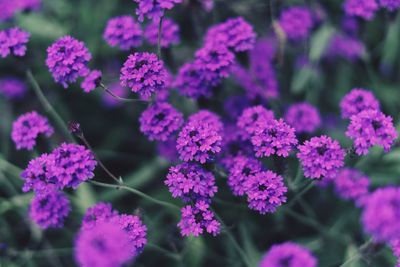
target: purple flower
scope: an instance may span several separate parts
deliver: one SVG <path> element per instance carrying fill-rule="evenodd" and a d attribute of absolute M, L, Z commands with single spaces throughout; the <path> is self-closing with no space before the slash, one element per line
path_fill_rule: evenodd
<path fill-rule="evenodd" d="M 260 105 L 256 106 L 255 106 L 247 108 L 243 111 L 242 115 L 238 118 L 237 125 L 240 128 L 244 130 L 249 134 L 252 134 L 258 129 L 259 125 L 265 124 L 269 121 L 274 120 L 274 113 Z"/>
<path fill-rule="evenodd" d="M 178 197 L 187 202 L 192 201 L 203 200 L 208 201 L 217 192 L 217 188 L 215 184 L 215 179 L 212 173 L 204 170 L 203 168 L 195 163 L 183 163 L 176 166 L 170 168 L 166 178 L 165 183 L 169 188 L 169 190 L 174 198 Z"/>
<path fill-rule="evenodd" d="M 32 200 L 29 211 L 29 216 L 39 227 L 43 229 L 52 228 L 59 228 L 63 227 L 65 218 L 67 217 L 71 209 L 69 200 L 63 193 L 56 191 L 49 191 L 49 192 L 38 194 L 36 194 Z"/>
<path fill-rule="evenodd" d="M 267 122 L 261 123 L 257 126 L 255 131 L 251 137 L 251 143 L 253 144 L 255 152 L 257 157 L 267 157 L 271 155 L 275 154 L 279 156 L 287 157 L 289 153 L 298 142 L 296 138 L 295 132 L 294 128 L 291 127 L 281 119 L 277 120 L 271 120 Z"/>
<path fill-rule="evenodd" d="M 343 7 L 346 14 L 350 16 L 355 16 L 360 17 L 366 20 L 371 20 L 374 16 L 375 13 L 378 9 L 379 8 L 377 3 L 376 0 L 345 0 Z"/>
<path fill-rule="evenodd" d="M 15 0 L 11 1 L 7 0 L 0 0 L 0 21 L 4 21 L 10 19 L 18 12 L 24 11 L 27 10 L 36 10 L 40 8 L 41 4 L 41 0 Z"/>
<path fill-rule="evenodd" d="M 310 32 L 314 25 L 314 19 L 311 10 L 305 7 L 295 6 L 296 7 L 291 7 L 283 11 L 281 14 L 278 22 L 280 26 L 285 33 L 288 39 L 295 41 L 299 41 L 300 40 L 305 39 L 309 36 Z"/>
<path fill-rule="evenodd" d="M 11 54 L 15 56 L 19 56 L 20 57 L 25 55 L 26 51 L 27 50 L 26 45 L 28 42 L 31 34 L 17 27 L 13 27 L 15 28 L 12 28 L 0 31 L 0 55 L 3 59 L 4 58 Z"/>
<path fill-rule="evenodd" d="M 282 176 L 278 175 L 271 171 L 262 171 L 256 173 L 248 178 L 244 185 L 246 192 L 249 208 L 257 211 L 261 214 L 270 213 L 275 212 L 277 208 L 286 202 L 286 198 L 285 193 L 287 192 L 287 188 L 284 184 Z"/>
<path fill-rule="evenodd" d="M 319 137 L 313 137 L 309 140 L 305 141 L 303 145 L 298 146 L 299 152 L 297 156 L 300 161 L 303 168 L 304 174 L 305 177 L 315 179 L 328 178 L 333 178 L 336 176 L 339 169 L 344 166 L 344 162 L 345 152 L 340 146 L 339 142 L 327 136 L 323 135 Z"/>
<path fill-rule="evenodd" d="M 139 52 L 133 54 L 129 56 L 127 60 L 124 64 L 121 70 L 120 81 L 122 86 L 129 87 L 132 91 L 137 93 L 144 99 L 149 99 L 153 93 L 164 89 L 166 81 L 167 73 L 163 61 L 158 59 L 156 55 L 152 53 L 142 52 L 144 53 Z"/>
<path fill-rule="evenodd" d="M 363 57 L 366 53 L 366 49 L 363 43 L 359 39 L 352 37 L 346 36 L 342 34 L 335 34 L 332 38 L 327 52 L 329 57 L 341 57 L 350 61 L 355 61 Z"/>
<path fill-rule="evenodd" d="M 379 4 L 380 6 L 385 8 L 389 10 L 390 11 L 394 11 L 400 8 L 400 1 L 398 0 L 379 0 Z"/>
<path fill-rule="evenodd" d="M 92 91 L 97 88 L 100 84 L 102 77 L 102 72 L 98 70 L 93 70 L 86 76 L 81 84 L 81 88 L 85 91 L 84 92 L 88 93 Z"/>
<path fill-rule="evenodd" d="M 197 161 L 203 164 L 207 161 L 213 159 L 214 156 L 221 151 L 221 143 L 222 139 L 221 135 L 221 131 L 215 123 L 211 123 L 207 120 L 190 120 L 190 118 L 179 134 L 177 141 L 177 149 L 181 160 L 188 161 Z"/>
<path fill-rule="evenodd" d="M 108 220 L 118 215 L 118 213 L 112 209 L 112 207 L 110 203 L 109 203 L 100 202 L 95 205 L 87 209 L 82 222 L 82 228 L 85 229 L 89 229 L 94 227 L 98 221 L 104 220 Z"/>
<path fill-rule="evenodd" d="M 75 258 L 80 266 L 112 267 L 122 266 L 134 257 L 129 249 L 129 235 L 117 224 L 104 220 L 99 222 L 92 228 L 88 229 L 82 228 L 76 239 L 75 246 Z"/>
<path fill-rule="evenodd" d="M 211 126 L 219 132 L 222 132 L 224 126 L 219 117 L 214 113 L 207 110 L 199 110 L 197 113 L 193 114 L 188 118 L 188 122 L 192 122 L 195 123 L 200 121 L 206 123 L 210 124 Z"/>
<path fill-rule="evenodd" d="M 313 254 L 306 248 L 295 243 L 291 242 L 286 242 L 281 244 L 273 245 L 270 249 L 264 256 L 260 264 L 260 267 L 317 267 L 317 260 Z"/>
<path fill-rule="evenodd" d="M 245 185 L 250 178 L 255 175 L 262 171 L 262 164 L 257 160 L 253 158 L 245 156 L 237 156 L 232 159 L 232 162 L 229 167 L 228 184 L 234 195 L 239 196 L 243 196 L 246 192 Z"/>
<path fill-rule="evenodd" d="M 161 47 L 166 48 L 179 43 L 180 41 L 179 26 L 171 19 L 165 18 L 162 22 L 162 27 L 160 43 Z M 146 28 L 144 32 L 145 37 L 149 44 L 153 45 L 157 45 L 158 43 L 159 20 L 153 20 Z"/>
<path fill-rule="evenodd" d="M 189 205 L 186 206 L 181 209 L 182 216 L 181 220 L 178 224 L 179 229 L 180 228 L 182 236 L 188 236 L 192 235 L 196 237 L 200 235 L 205 231 L 215 236 L 220 233 L 220 223 L 214 217 L 214 213 L 210 209 L 210 207 L 208 203 L 204 201 L 197 201 L 193 206 Z"/>
<path fill-rule="evenodd" d="M 164 10 L 169 10 L 173 8 L 175 4 L 178 4 L 182 2 L 182 0 L 132 0 L 138 4 L 138 6 L 136 10 L 136 13 L 139 17 L 139 21 L 143 21 L 145 16 L 150 19 L 156 20 L 157 19 L 161 18 L 164 14 Z"/>
<path fill-rule="evenodd" d="M 356 18 L 354 17 L 347 17 L 347 16 L 343 18 L 341 22 L 341 27 L 345 33 L 346 33 L 351 36 L 356 36 L 359 30 L 359 24 Z"/>
<path fill-rule="evenodd" d="M 128 93 L 128 91 L 117 82 L 116 82 L 109 85 L 108 88 L 111 92 L 120 97 L 126 97 Z M 122 102 L 120 101 L 119 101 L 109 94 L 107 93 L 103 93 L 102 96 L 102 100 L 104 104 L 108 107 L 112 108 L 113 107 L 120 106 Z"/>
<path fill-rule="evenodd" d="M 340 103 L 340 107 L 342 116 L 342 118 L 349 118 L 353 115 L 360 113 L 361 111 L 369 109 L 378 110 L 380 109 L 378 100 L 375 97 L 370 91 L 360 88 L 354 88 L 348 93 L 344 96 Z"/>
<path fill-rule="evenodd" d="M 36 111 L 32 111 L 24 114 L 20 116 L 14 121 L 12 129 L 11 137 L 14 142 L 16 146 L 17 150 L 26 149 L 31 151 L 36 144 L 36 140 L 40 134 L 49 137 L 54 133 L 54 129 L 49 123 L 46 117 L 39 115 Z"/>
<path fill-rule="evenodd" d="M 291 105 L 288 109 L 285 115 L 285 120 L 289 125 L 293 126 L 297 133 L 311 133 L 315 131 L 321 124 L 321 120 L 320 115 L 316 107 L 313 106 L 308 103 L 304 102 L 303 103 L 299 103 Z"/>
<path fill-rule="evenodd" d="M 220 79 L 216 73 L 212 72 L 207 72 L 200 68 L 199 64 L 191 63 L 185 63 L 179 70 L 174 82 L 174 84 L 178 90 L 181 95 L 196 99 L 203 97 L 209 98 L 212 94 L 212 88 L 220 83 Z"/>
<path fill-rule="evenodd" d="M 370 182 L 369 178 L 359 171 L 355 169 L 345 168 L 340 170 L 336 177 L 332 179 L 334 183 L 336 191 L 341 198 L 348 200 L 354 200 L 358 206 L 362 206 L 364 202 L 366 196 L 368 195 Z"/>
<path fill-rule="evenodd" d="M 140 26 L 134 19 L 134 18 L 128 15 L 120 16 L 112 18 L 108 21 L 105 29 L 103 35 L 104 40 L 112 47 L 118 47 L 122 50 L 128 50 L 134 47 L 139 47 L 142 43 L 142 30 Z"/>
<path fill-rule="evenodd" d="M 56 82 L 61 84 L 65 88 L 67 88 L 69 83 L 72 83 L 76 81 L 78 77 L 83 77 L 87 75 L 89 71 L 88 67 L 88 63 L 91 58 L 91 55 L 84 43 L 77 40 L 70 36 L 65 36 L 60 38 L 47 49 L 48 56 L 47 54 L 46 64 L 51 72 L 53 77 Z"/>
<path fill-rule="evenodd" d="M 97 163 L 92 152 L 81 145 L 63 143 L 57 148 L 52 152 L 55 158 L 54 174 L 57 178 L 60 188 L 68 187 L 77 188 L 79 184 L 90 179 L 94 177 L 94 173 L 93 172 L 97 164 Z"/>
<path fill-rule="evenodd" d="M 354 141 L 354 146 L 358 155 L 367 155 L 369 148 L 376 145 L 384 148 L 385 152 L 388 152 L 398 136 L 397 132 L 393 124 L 391 117 L 384 115 L 381 111 L 377 110 L 364 110 L 357 114 L 352 116 L 350 124 L 347 131 L 346 130 L 346 135 Z"/>
<path fill-rule="evenodd" d="M 176 140 L 175 138 L 171 138 L 166 141 L 157 143 L 157 150 L 159 155 L 165 159 L 170 162 L 176 162 L 179 160 L 179 156 L 176 147 Z"/>
<path fill-rule="evenodd" d="M 156 104 L 149 106 L 142 114 L 140 118 L 140 129 L 151 141 L 155 140 L 162 141 L 167 141 L 170 136 L 175 132 L 180 129 L 183 123 L 183 115 L 178 111 L 174 107 L 168 103 L 156 103 Z"/>
<path fill-rule="evenodd" d="M 272 62 L 275 57 L 277 50 L 277 46 L 278 46 L 277 42 L 276 37 L 272 36 L 267 36 L 269 37 L 264 37 L 257 40 L 254 47 L 255 48 L 250 51 L 249 50 L 249 55 L 251 64 L 255 65 L 265 61 Z"/>
<path fill-rule="evenodd" d="M 393 240 L 400 239 L 400 214 L 399 210 L 400 202 L 400 188 L 396 187 L 387 187 L 385 188 L 379 188 L 367 197 L 362 214 L 362 220 L 365 231 L 372 236 L 375 241 L 380 241 L 389 242 Z"/>
<path fill-rule="evenodd" d="M 206 46 L 209 45 L 220 45 L 225 46 L 230 49 L 236 52 L 241 52 L 251 50 L 254 46 L 256 35 L 254 31 L 252 26 L 242 17 L 235 18 L 231 18 L 224 22 L 216 25 L 212 27 L 207 31 L 205 39 Z"/>
<path fill-rule="evenodd" d="M 1 94 L 6 98 L 10 100 L 16 100 L 20 99 L 25 96 L 27 89 L 25 84 L 20 80 L 16 78 L 12 77 L 6 77 L 8 78 L 4 78 L 0 79 L 0 94 Z"/>

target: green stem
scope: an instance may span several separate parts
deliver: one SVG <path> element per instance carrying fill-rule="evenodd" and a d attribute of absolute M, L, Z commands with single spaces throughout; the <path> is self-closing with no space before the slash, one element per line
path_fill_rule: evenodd
<path fill-rule="evenodd" d="M 176 260 L 179 261 L 181 260 L 181 256 L 175 253 L 161 247 L 155 244 L 149 242 L 149 243 L 146 244 L 146 248 L 148 248 L 156 250 L 164 254 L 164 255 Z"/>
<path fill-rule="evenodd" d="M 367 250 L 370 245 L 373 244 L 373 240 L 371 239 L 370 239 L 360 246 L 357 252 L 357 254 L 348 259 L 338 267 L 343 267 L 350 266 L 347 264 L 349 264 L 358 259 L 362 257 L 362 253 L 363 254 L 365 250 Z"/>
<path fill-rule="evenodd" d="M 126 102 L 142 102 L 146 103 L 150 101 L 140 99 L 136 99 L 126 98 L 121 97 L 115 94 L 110 90 L 102 83 L 100 83 L 99 87 L 103 89 L 103 90 L 114 98 L 119 101 Z"/>
<path fill-rule="evenodd" d="M 160 57 L 162 56 L 161 53 L 161 43 L 162 29 L 163 17 L 164 19 L 163 15 L 160 19 L 158 27 L 158 34 L 157 51 L 159 59 L 163 59 Z"/>
<path fill-rule="evenodd" d="M 43 93 L 37 81 L 34 77 L 30 69 L 26 70 L 26 75 L 34 90 L 40 102 L 45 110 L 53 119 L 64 134 L 66 139 L 70 142 L 74 143 L 75 141 L 74 137 L 70 133 L 66 124 L 64 121 L 49 102 Z"/>
<path fill-rule="evenodd" d="M 181 209 L 176 205 L 172 204 L 152 197 L 136 189 L 127 186 L 123 184 L 119 184 L 117 185 L 104 183 L 96 181 L 90 180 L 89 182 L 92 184 L 103 187 L 117 189 L 121 189 L 129 191 L 153 203 L 179 211 Z"/>
<path fill-rule="evenodd" d="M 292 200 L 284 206 L 286 208 L 284 209 L 289 209 L 305 194 L 314 187 L 314 182 L 311 182 L 306 186 L 299 192 L 298 192 Z"/>

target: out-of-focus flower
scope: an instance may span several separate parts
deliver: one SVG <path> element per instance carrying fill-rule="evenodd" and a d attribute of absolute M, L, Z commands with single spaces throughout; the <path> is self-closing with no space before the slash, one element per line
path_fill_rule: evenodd
<path fill-rule="evenodd" d="M 32 150 L 36 144 L 36 140 L 39 135 L 43 135 L 49 137 L 54 133 L 54 129 L 49 123 L 46 117 L 39 115 L 36 111 L 32 111 L 24 114 L 20 116 L 14 121 L 12 129 L 11 137 L 15 144 L 18 150 L 23 149 Z"/>
<path fill-rule="evenodd" d="M 77 40 L 69 36 L 65 36 L 60 38 L 47 49 L 47 55 L 46 64 L 53 77 L 56 82 L 61 84 L 65 88 L 67 88 L 69 83 L 72 83 L 76 81 L 78 77 L 82 77 L 86 76 L 89 72 L 88 63 L 91 58 L 91 55 L 83 42 Z"/>
<path fill-rule="evenodd" d="M 157 143 L 157 150 L 159 155 L 164 158 L 170 162 L 177 162 L 179 159 L 179 155 L 176 148 L 176 138 L 174 137 L 175 138 L 171 138 L 166 141 Z"/>
<path fill-rule="evenodd" d="M 112 18 L 108 21 L 105 29 L 103 35 L 104 40 L 112 47 L 118 47 L 122 50 L 128 50 L 134 47 L 139 47 L 142 43 L 142 30 L 140 26 L 134 19 L 134 18 L 128 15 L 120 16 Z"/>
<path fill-rule="evenodd" d="M 36 10 L 40 8 L 41 4 L 41 0 L 15 0 L 11 1 L 7 0 L 0 0 L 0 21 L 2 21 L 10 19 L 18 12 L 24 11 L 27 10 Z"/>
<path fill-rule="evenodd" d="M 394 11 L 400 8 L 400 1 L 398 0 L 379 0 L 379 4 L 380 6 L 385 8 L 389 10 L 390 11 Z"/>
<path fill-rule="evenodd" d="M 288 39 L 295 41 L 303 40 L 308 37 L 314 25 L 314 19 L 311 10 L 305 7 L 298 6 L 294 6 L 287 9 L 282 12 L 278 21 L 280 26 L 285 33 Z"/>
<path fill-rule="evenodd" d="M 297 133 L 311 133 L 315 131 L 321 124 L 321 119 L 317 108 L 313 106 L 308 103 L 304 102 L 305 103 L 299 103 L 291 105 L 288 109 L 285 115 L 285 121 L 290 125 L 294 127 Z"/>
<path fill-rule="evenodd" d="M 378 110 L 380 109 L 378 100 L 375 97 L 370 91 L 360 88 L 354 88 L 348 93 L 344 96 L 340 103 L 340 107 L 342 116 L 342 118 L 348 118 L 361 112 L 361 111 L 370 109 L 374 110 Z"/>
<path fill-rule="evenodd" d="M 175 23 L 172 19 L 166 18 L 162 21 L 162 26 L 160 43 L 161 47 L 166 48 L 179 43 L 180 41 L 179 25 Z M 144 33 L 146 40 L 152 45 L 158 45 L 159 20 L 154 20 L 146 26 Z"/>
<path fill-rule="evenodd" d="M 345 152 L 340 146 L 339 142 L 327 136 L 323 135 L 319 137 L 314 137 L 307 141 L 305 141 L 303 145 L 298 146 L 299 152 L 297 155 L 300 161 L 304 171 L 304 176 L 308 178 L 317 179 L 325 178 L 329 179 L 335 177 L 340 168 L 344 166 L 344 162 Z"/>
<path fill-rule="evenodd" d="M 346 14 L 350 16 L 355 16 L 360 17 L 366 20 L 371 20 L 374 16 L 379 7 L 376 1 L 377 0 L 345 0 L 343 7 Z"/>
<path fill-rule="evenodd" d="M 361 58 L 365 55 L 366 51 L 364 44 L 358 39 L 354 37 L 350 37 L 342 34 L 335 34 L 331 39 L 328 51 L 328 57 L 341 57 L 348 60 L 352 61 L 356 61 L 356 60 Z"/>
<path fill-rule="evenodd" d="M 0 94 L 4 96 L 6 98 L 12 100 L 17 100 L 22 98 L 25 96 L 27 89 L 25 84 L 20 80 L 16 78 L 12 77 L 8 77 L 0 79 Z"/>
<path fill-rule="evenodd" d="M 336 191 L 341 198 L 348 200 L 354 200 L 358 206 L 363 206 L 365 198 L 368 195 L 370 182 L 369 178 L 359 171 L 355 169 L 345 168 L 340 170 L 336 177 L 332 180 L 335 186 Z"/>
<path fill-rule="evenodd" d="M 118 213 L 112 209 L 112 207 L 110 203 L 109 203 L 100 202 L 95 205 L 87 209 L 82 221 L 82 228 L 86 229 L 93 228 L 96 224 L 99 221 L 104 220 L 108 220 L 118 215 Z"/>
<path fill-rule="evenodd" d="M 86 76 L 81 84 L 81 88 L 85 91 L 84 92 L 88 93 L 92 91 L 97 88 L 100 84 L 102 77 L 102 72 L 98 70 L 93 70 Z"/>
<path fill-rule="evenodd" d="M 182 0 L 132 0 L 138 4 L 138 6 L 136 9 L 136 13 L 139 17 L 139 21 L 143 21 L 145 16 L 146 17 L 155 20 L 160 18 L 164 15 L 164 11 L 172 9 L 175 5 L 176 4 L 178 4 L 182 2 Z"/>
<path fill-rule="evenodd" d="M 368 152 L 370 147 L 377 145 L 382 147 L 387 152 L 388 152 L 396 139 L 397 139 L 398 135 L 392 121 L 392 117 L 387 116 L 378 110 L 370 110 L 365 110 L 351 117 L 351 121 L 347 131 L 346 130 L 346 135 L 354 141 L 355 152 L 359 155 L 366 155 Z"/>
<path fill-rule="evenodd" d="M 281 244 L 273 245 L 270 249 L 265 255 L 261 261 L 260 267 L 317 267 L 317 260 L 315 256 L 306 248 L 295 243 L 291 242 L 286 242 Z"/>
<path fill-rule="evenodd" d="M 27 49 L 26 46 L 28 42 L 31 34 L 17 27 L 12 28 L 0 31 L 0 55 L 3 59 L 9 55 L 12 55 L 21 57 L 25 55 Z"/>
<path fill-rule="evenodd" d="M 164 89 L 166 81 L 167 76 L 167 72 L 165 68 L 162 60 L 159 60 L 155 54 L 146 52 L 142 53 L 140 51 L 129 56 L 127 60 L 124 64 L 122 68 L 120 77 L 121 85 L 130 88 L 134 92 L 138 93 L 143 99 L 149 99 L 153 93 Z"/>
<path fill-rule="evenodd" d="M 214 213 L 210 209 L 210 207 L 208 203 L 204 201 L 199 201 L 192 205 L 188 205 L 181 209 L 182 218 L 178 225 L 181 231 L 181 236 L 188 236 L 192 235 L 194 236 L 198 236 L 206 232 L 211 234 L 215 236 L 220 233 L 220 223 L 214 217 Z"/>
<path fill-rule="evenodd" d="M 32 200 L 30 207 L 29 214 L 30 218 L 42 229 L 53 228 L 61 228 L 64 224 L 65 219 L 68 215 L 71 209 L 69 200 L 63 193 L 56 191 L 49 191 L 49 192 L 38 194 L 36 194 Z"/>

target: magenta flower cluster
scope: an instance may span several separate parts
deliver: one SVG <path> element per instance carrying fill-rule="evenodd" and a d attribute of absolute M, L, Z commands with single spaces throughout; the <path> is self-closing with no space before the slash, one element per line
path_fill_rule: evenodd
<path fill-rule="evenodd" d="M 298 6 L 294 6 L 287 9 L 282 12 L 279 18 L 278 22 L 280 26 L 286 35 L 289 40 L 297 41 L 305 39 L 308 37 L 315 23 L 313 15 L 311 10 L 305 7 Z"/>
<path fill-rule="evenodd" d="M 20 57 L 24 56 L 27 50 L 26 45 L 28 42 L 31 34 L 17 27 L 12 28 L 0 31 L 0 55 L 3 59 L 9 55 L 12 55 Z"/>
<path fill-rule="evenodd" d="M 264 256 L 260 263 L 260 267 L 317 267 L 317 260 L 313 254 L 306 248 L 302 246 L 292 242 L 286 242 L 281 244 L 273 245 L 270 249 Z"/>
<path fill-rule="evenodd" d="M 362 206 L 364 203 L 367 196 L 369 192 L 370 181 L 368 177 L 359 171 L 355 169 L 348 168 L 344 168 L 338 172 L 337 176 L 333 180 L 335 189 L 339 196 L 347 200 L 351 200 L 355 201 L 358 206 Z"/>
<path fill-rule="evenodd" d="M 291 105 L 288 109 L 285 115 L 285 121 L 295 129 L 297 133 L 312 133 L 320 127 L 321 123 L 321 119 L 317 108 L 313 106 L 308 103 L 304 102 L 305 103 L 299 103 Z"/>
<path fill-rule="evenodd" d="M 132 0 L 138 4 L 138 5 L 136 9 L 136 13 L 139 17 L 139 21 L 143 21 L 145 17 L 155 20 L 160 18 L 164 15 L 164 11 L 172 9 L 175 5 L 180 3 L 183 1 L 181 0 Z"/>
<path fill-rule="evenodd" d="M 380 109 L 378 100 L 375 97 L 371 91 L 360 88 L 354 88 L 347 94 L 343 97 L 340 103 L 340 107 L 342 116 L 342 118 L 348 118 L 359 113 L 364 110 L 370 109 L 374 110 L 378 110 Z"/>
<path fill-rule="evenodd" d="M 139 24 L 135 21 L 133 17 L 128 15 L 124 15 L 126 16 L 121 16 L 112 18 L 108 20 L 106 27 L 104 31 L 103 36 L 104 40 L 112 47 L 118 47 L 122 50 L 128 50 L 134 47 L 139 47 L 142 43 L 142 30 Z"/>
<path fill-rule="evenodd" d="M 88 93 L 94 90 L 95 89 L 100 85 L 102 77 L 102 72 L 98 70 L 93 70 L 86 76 L 81 84 L 81 86 L 84 92 Z"/>
<path fill-rule="evenodd" d="M 14 77 L 6 77 L 8 78 L 4 78 L 0 79 L 0 94 L 4 96 L 6 98 L 12 100 L 17 100 L 22 98 L 25 96 L 27 89 L 25 84 L 20 80 Z"/>
<path fill-rule="evenodd" d="M 350 16 L 356 16 L 362 18 L 366 20 L 371 20 L 374 16 L 379 7 L 376 1 L 377 0 L 346 0 L 343 5 L 345 13 Z"/>
<path fill-rule="evenodd" d="M 179 26 L 172 19 L 166 18 L 162 22 L 161 28 L 160 45 L 161 47 L 166 48 L 179 43 L 180 41 Z M 144 35 L 148 43 L 152 45 L 158 45 L 159 20 L 152 20 L 146 27 L 144 31 Z"/>

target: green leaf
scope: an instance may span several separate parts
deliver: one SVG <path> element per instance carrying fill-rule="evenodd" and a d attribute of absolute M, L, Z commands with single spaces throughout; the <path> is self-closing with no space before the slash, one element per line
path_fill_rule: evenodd
<path fill-rule="evenodd" d="M 396 20 L 392 23 L 389 26 L 383 46 L 382 57 L 382 62 L 387 65 L 392 65 L 397 61 L 398 55 L 399 50 L 398 50 L 400 43 L 400 15 L 397 15 Z"/>
<path fill-rule="evenodd" d="M 194 267 L 203 266 L 203 260 L 205 256 L 206 249 L 204 241 L 202 237 L 193 237 L 191 236 L 186 239 L 185 245 L 187 249 L 184 259 L 185 261 L 185 266 L 189 266 Z"/>
<path fill-rule="evenodd" d="M 329 25 L 324 25 L 312 36 L 311 40 L 309 57 L 312 62 L 314 63 L 319 61 L 325 51 L 334 32 L 335 31 L 333 27 Z"/>
<path fill-rule="evenodd" d="M 49 39 L 55 39 L 59 37 L 67 34 L 68 30 L 60 24 L 54 21 L 51 21 L 48 17 L 44 17 L 42 14 L 34 13 L 24 14 L 17 16 L 17 20 L 19 25 L 25 30 L 29 31 L 33 36 L 38 36 L 42 38 Z"/>

